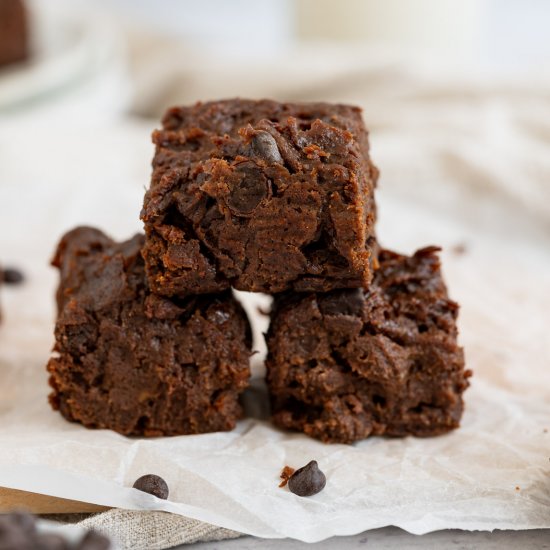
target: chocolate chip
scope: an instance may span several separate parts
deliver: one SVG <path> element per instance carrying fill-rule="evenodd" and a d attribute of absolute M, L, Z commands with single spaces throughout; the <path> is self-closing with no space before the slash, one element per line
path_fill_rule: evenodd
<path fill-rule="evenodd" d="M 326 478 L 323 472 L 319 470 L 317 462 L 315 460 L 311 461 L 305 466 L 295 471 L 288 481 L 289 490 L 296 495 L 305 497 L 314 495 L 320 492 L 326 486 Z"/>
<path fill-rule="evenodd" d="M 108 538 L 98 533 L 93 531 L 89 531 L 83 538 L 80 542 L 76 549 L 77 550 L 107 550 L 112 547 Z"/>
<path fill-rule="evenodd" d="M 253 152 L 259 157 L 271 163 L 278 163 L 282 164 L 283 160 L 276 142 L 272 135 L 265 131 L 259 131 L 251 138 L 251 147 Z"/>
<path fill-rule="evenodd" d="M 19 270 L 14 268 L 6 268 L 0 272 L 0 277 L 3 282 L 7 284 L 18 284 L 24 281 L 24 277 L 23 273 Z"/>
<path fill-rule="evenodd" d="M 342 315 L 361 316 L 364 305 L 364 294 L 362 289 L 346 289 L 344 290 L 336 290 L 326 295 L 319 299 L 319 308 L 324 315 Z"/>
<path fill-rule="evenodd" d="M 267 179 L 257 167 L 246 166 L 242 166 L 238 168 L 242 174 L 242 178 L 238 185 L 234 187 L 227 201 L 228 206 L 235 215 L 246 215 L 251 214 L 254 210 L 267 195 Z"/>
<path fill-rule="evenodd" d="M 169 494 L 169 489 L 167 483 L 159 476 L 152 474 L 147 474 L 137 479 L 133 486 L 135 488 L 139 490 L 153 495 L 158 498 L 166 500 Z"/>

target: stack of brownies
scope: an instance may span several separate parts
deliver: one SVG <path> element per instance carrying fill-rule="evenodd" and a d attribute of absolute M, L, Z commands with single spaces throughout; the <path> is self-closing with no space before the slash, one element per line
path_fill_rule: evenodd
<path fill-rule="evenodd" d="M 359 108 L 321 103 L 292 104 L 269 101 L 227 100 L 168 110 L 161 129 L 152 135 L 156 146 L 151 183 L 141 214 L 146 234 L 118 244 L 96 229 L 80 227 L 63 236 L 53 262 L 60 270 L 55 355 L 49 362 L 52 405 L 66 417 L 90 427 L 109 428 L 124 434 L 153 436 L 198 433 L 231 429 L 242 413 L 238 398 L 248 383 L 251 336 L 249 322 L 230 289 L 273 294 L 266 366 L 273 421 L 278 427 L 301 431 L 327 442 L 352 442 L 374 434 L 427 436 L 443 433 L 458 426 L 463 407 L 462 394 L 468 384 L 462 350 L 457 345 L 457 304 L 448 299 L 435 246 L 427 247 L 408 257 L 378 248 L 374 230 L 376 214 L 374 191 L 379 172 L 370 161 L 368 137 Z"/>

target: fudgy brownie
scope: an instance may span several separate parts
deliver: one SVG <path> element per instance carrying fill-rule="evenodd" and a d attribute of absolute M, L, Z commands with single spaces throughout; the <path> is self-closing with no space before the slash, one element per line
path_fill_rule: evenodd
<path fill-rule="evenodd" d="M 0 66 L 24 60 L 28 54 L 28 39 L 27 16 L 24 4 L 22 0 L 0 0 Z"/>
<path fill-rule="evenodd" d="M 299 291 L 320 291 L 367 286 L 372 276 L 375 213 L 374 192 L 378 172 L 370 161 L 368 138 L 359 107 L 322 103 L 296 104 L 234 99 L 173 108 L 165 114 L 162 129 L 152 134 L 156 147 L 151 185 L 145 196 L 141 217 L 145 224 L 146 240 L 144 255 L 150 286 L 154 292 L 167 296 L 217 292 L 232 286 L 245 291 L 278 292 L 288 289 Z"/>
<path fill-rule="evenodd" d="M 463 408 L 462 393 L 467 388 L 470 372 L 464 369 L 463 351 L 457 344 L 456 320 L 459 306 L 449 299 L 441 274 L 437 248 L 428 246 L 409 257 L 383 250 L 379 256 L 379 266 L 369 290 L 337 290 L 324 294 L 309 293 L 303 294 L 288 293 L 275 297 L 271 324 L 267 337 L 269 353 L 267 360 L 267 376 L 272 405 L 273 420 L 279 427 L 298 430 L 327 442 L 350 442 L 378 434 L 427 436 L 441 434 L 458 426 Z"/>
<path fill-rule="evenodd" d="M 52 263 L 60 269 L 60 284 L 57 294 L 58 317 L 55 329 L 55 356 L 49 361 L 50 383 L 53 389 L 49 402 L 68 419 L 95 428 L 109 428 L 123 434 L 152 436 L 200 433 L 232 429 L 242 412 L 237 397 L 248 384 L 251 335 L 246 314 L 229 291 L 219 295 L 170 300 L 153 294 L 148 290 L 141 253 L 144 236 L 138 235 L 126 242 L 116 243 L 95 228 L 80 227 L 68 233 L 62 238 Z"/>

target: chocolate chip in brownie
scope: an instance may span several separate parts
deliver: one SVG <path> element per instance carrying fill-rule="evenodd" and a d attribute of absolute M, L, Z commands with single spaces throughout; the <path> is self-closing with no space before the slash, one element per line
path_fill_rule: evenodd
<path fill-rule="evenodd" d="M 154 474 L 147 474 L 137 479 L 133 486 L 136 489 L 153 495 L 160 499 L 167 500 L 169 493 L 169 489 L 167 483 L 161 477 Z"/>
<path fill-rule="evenodd" d="M 270 163 L 278 163 L 282 164 L 283 160 L 276 142 L 272 135 L 267 132 L 262 130 L 255 133 L 251 140 L 251 148 L 254 154 L 260 158 L 265 160 Z"/>
<path fill-rule="evenodd" d="M 360 289 L 338 290 L 319 299 L 319 308 L 324 315 L 342 315 L 361 316 L 364 305 L 364 292 Z"/>
<path fill-rule="evenodd" d="M 250 215 L 268 194 L 267 181 L 265 177 L 259 170 L 259 169 L 250 163 L 244 163 L 237 168 L 242 174 L 242 178 L 238 186 L 233 189 L 227 201 L 228 206 L 235 215 Z"/>

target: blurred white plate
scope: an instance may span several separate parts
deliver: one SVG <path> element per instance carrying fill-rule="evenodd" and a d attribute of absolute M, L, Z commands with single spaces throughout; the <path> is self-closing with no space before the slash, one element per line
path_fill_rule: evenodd
<path fill-rule="evenodd" d="M 109 63 L 111 59 L 119 53 L 120 47 L 117 33 L 110 19 L 87 3 L 56 0 L 41 1 L 36 0 L 27 2 L 30 19 L 31 56 L 28 61 L 16 65 L 0 68 L 0 111 L 43 99 L 82 82 Z"/>

